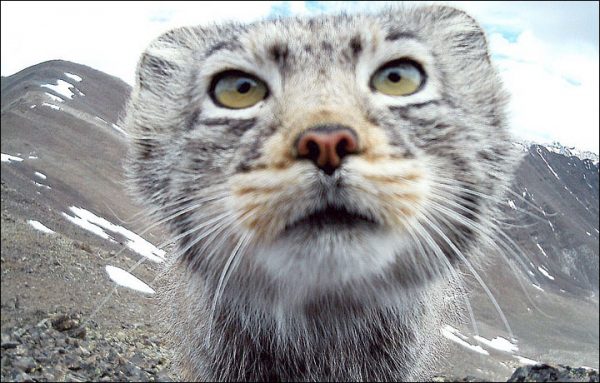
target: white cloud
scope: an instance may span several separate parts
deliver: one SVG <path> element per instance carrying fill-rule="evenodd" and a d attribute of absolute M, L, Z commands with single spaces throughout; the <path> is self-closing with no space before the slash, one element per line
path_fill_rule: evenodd
<path fill-rule="evenodd" d="M 234 2 L 224 4 L 220 2 L 119 2 L 112 3 L 83 2 L 1 2 L 1 68 L 3 76 L 11 75 L 25 68 L 47 60 L 62 59 L 84 64 L 118 77 L 131 84 L 134 78 L 135 67 L 140 54 L 147 45 L 160 34 L 174 27 L 185 25 L 206 24 L 229 19 L 244 21 L 250 21 L 267 15 L 271 7 L 272 3 Z"/>
<path fill-rule="evenodd" d="M 512 96 L 510 108 L 513 131 L 518 136 L 535 141 L 557 141 L 598 153 L 598 71 L 598 2 L 445 2 L 463 8 L 476 17 L 488 32 L 492 51 L 506 85 Z M 1 2 L 2 75 L 6 76 L 43 61 L 60 58 L 84 64 L 118 77 L 131 84 L 139 54 L 153 38 L 170 28 L 183 25 L 208 24 L 225 20 L 251 21 L 275 14 L 314 14 L 339 10 L 374 10 L 382 3 L 336 2 L 236 2 L 232 3 L 212 2 L 120 2 L 116 3 L 42 2 Z"/>
<path fill-rule="evenodd" d="M 528 140 L 546 142 L 557 140 L 564 144 L 598 153 L 598 114 L 599 92 L 598 59 L 597 54 L 583 48 L 578 51 L 550 45 L 542 41 L 530 31 L 525 31 L 520 34 L 515 42 L 510 42 L 497 32 L 490 36 L 490 45 L 505 84 L 512 95 L 510 108 L 513 133 Z"/>
<path fill-rule="evenodd" d="M 559 141 L 563 144 L 599 153 L 599 127 L 598 108 L 600 88 L 599 84 L 598 33 L 598 2 L 452 2 L 456 5 L 468 11 L 476 17 L 488 32 L 490 48 L 506 86 L 512 96 L 510 105 L 511 123 L 514 135 L 529 140 L 539 142 Z"/>

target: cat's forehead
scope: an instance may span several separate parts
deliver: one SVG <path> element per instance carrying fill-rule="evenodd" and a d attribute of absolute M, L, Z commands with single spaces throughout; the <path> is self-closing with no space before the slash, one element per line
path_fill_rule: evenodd
<path fill-rule="evenodd" d="M 402 34 L 414 36 L 415 30 L 419 28 L 419 21 L 414 10 L 407 10 L 391 8 L 384 12 L 373 14 L 343 14 L 288 18 L 263 21 L 250 25 L 244 37 L 249 41 L 262 42 L 264 46 L 270 41 L 278 40 L 287 42 L 293 49 L 302 50 L 309 46 L 316 50 L 341 48 L 339 44 L 353 38 L 363 40 L 371 38 L 395 39 Z"/>
<path fill-rule="evenodd" d="M 218 61 L 218 65 L 243 61 L 256 63 L 260 65 L 274 63 L 281 67 L 287 66 L 291 69 L 306 69 L 304 65 L 321 64 L 353 67 L 360 57 L 371 56 L 377 51 L 385 50 L 391 44 L 424 45 L 421 36 L 427 34 L 425 22 L 421 25 L 416 14 L 411 11 L 392 10 L 380 14 L 330 15 L 290 18 L 263 21 L 244 26 L 220 27 L 216 36 L 204 45 L 200 54 L 204 62 Z M 409 53 L 414 50 L 410 46 Z"/>

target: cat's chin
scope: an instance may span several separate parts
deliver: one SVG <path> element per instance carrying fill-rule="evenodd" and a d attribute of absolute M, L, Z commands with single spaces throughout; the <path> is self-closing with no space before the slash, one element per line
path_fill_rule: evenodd
<path fill-rule="evenodd" d="M 344 214 L 336 217 L 326 217 L 308 216 L 298 221 L 283 232 L 273 241 L 258 247 L 252 257 L 282 288 L 288 288 L 295 293 L 304 293 L 309 294 L 320 289 L 335 289 L 357 280 L 364 280 L 383 273 L 394 261 L 396 254 L 406 246 L 407 238 L 402 234 L 394 233 L 367 218 L 348 216 Z M 343 218 L 350 220 L 340 224 L 336 221 Z"/>

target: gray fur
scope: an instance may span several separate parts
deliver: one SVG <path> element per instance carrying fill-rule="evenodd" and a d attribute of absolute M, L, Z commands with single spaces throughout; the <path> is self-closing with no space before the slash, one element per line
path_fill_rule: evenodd
<path fill-rule="evenodd" d="M 462 299 L 460 272 L 466 263 L 478 265 L 483 260 L 475 251 L 494 238 L 495 206 L 508 182 L 515 161 L 504 112 L 507 97 L 489 57 L 484 33 L 471 17 L 450 7 L 431 6 L 391 10 L 373 15 L 343 15 L 263 21 L 248 25 L 231 24 L 177 29 L 156 39 L 141 57 L 125 124 L 132 137 L 127 170 L 133 191 L 157 220 L 164 220 L 176 241 L 177 249 L 166 272 L 165 311 L 184 380 L 345 380 L 404 380 L 427 379 L 427 370 L 443 349 L 439 327 L 459 316 Z M 365 176 L 378 175 L 376 168 L 359 175 L 350 164 L 328 179 L 304 160 L 282 170 L 265 161 L 265 142 L 297 125 L 283 117 L 292 107 L 308 114 L 325 104 L 351 110 L 384 134 L 389 152 L 384 156 L 389 163 L 420 165 L 432 184 L 422 202 L 407 203 L 408 217 L 396 219 L 386 203 L 402 205 L 401 197 L 378 197 L 377 187 L 360 191 Z M 374 96 L 360 74 L 382 51 L 404 44 L 427 58 L 427 87 L 413 98 L 393 100 Z M 230 112 L 212 105 L 207 94 L 211 75 L 227 69 L 241 69 L 264 79 L 274 91 L 258 109 Z M 288 222 L 324 205 L 325 201 L 358 210 L 380 224 L 376 230 L 361 226 L 350 229 L 325 228 L 319 232 L 309 227 L 287 233 L 275 228 L 279 219 Z M 295 172 L 288 183 L 275 184 L 274 191 L 258 190 L 249 196 L 261 200 L 266 192 L 274 195 L 260 206 L 265 225 L 245 226 L 231 180 L 244 180 L 243 175 L 259 176 L 263 170 L 274 184 Z M 410 192 L 425 180 L 403 185 Z M 399 178 L 409 177 L 410 167 Z"/>

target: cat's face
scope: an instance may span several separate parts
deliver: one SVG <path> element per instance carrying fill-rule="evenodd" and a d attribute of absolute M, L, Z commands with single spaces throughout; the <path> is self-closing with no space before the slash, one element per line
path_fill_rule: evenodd
<path fill-rule="evenodd" d="M 159 209 L 158 218 L 178 215 L 168 223 L 178 238 L 183 259 L 193 268 L 216 279 L 224 268 L 236 267 L 239 273 L 256 273 L 279 284 L 299 288 L 339 287 L 351 281 L 390 277 L 403 285 L 417 283 L 441 274 L 475 244 L 477 236 L 487 229 L 490 202 L 505 184 L 512 159 L 504 113 L 505 96 L 489 59 L 484 35 L 474 21 L 459 10 L 435 7 L 392 12 L 374 16 L 342 16 L 303 20 L 290 19 L 249 25 L 175 30 L 161 37 L 142 56 L 127 123 L 134 136 L 129 172 L 143 198 Z"/>

